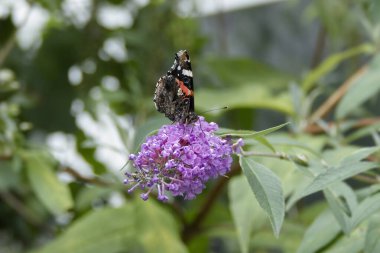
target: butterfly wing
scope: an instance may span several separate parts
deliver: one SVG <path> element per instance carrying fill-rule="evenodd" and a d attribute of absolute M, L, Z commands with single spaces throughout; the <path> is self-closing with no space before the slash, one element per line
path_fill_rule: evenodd
<path fill-rule="evenodd" d="M 176 53 L 174 63 L 166 75 L 160 78 L 156 85 L 156 89 L 154 99 L 157 111 L 164 113 L 166 117 L 175 122 L 186 123 L 191 123 L 197 120 L 198 118 L 194 111 L 194 103 L 193 80 L 190 58 L 186 50 L 182 50 Z"/>
<path fill-rule="evenodd" d="M 173 75 L 176 79 L 177 84 L 185 97 L 187 97 L 190 101 L 190 106 L 189 110 L 194 111 L 194 97 L 193 76 L 190 58 L 189 55 L 186 50 L 181 50 L 175 54 L 175 58 L 174 63 L 171 68 L 168 72 L 169 75 Z"/>
<path fill-rule="evenodd" d="M 175 103 L 172 102 L 176 100 L 177 87 L 175 79 L 173 76 L 165 76 L 167 75 L 160 77 L 157 83 L 153 100 L 156 108 L 158 112 L 164 113 L 166 117 L 168 117 L 170 120 L 175 121 L 175 116 L 176 112 Z"/>
<path fill-rule="evenodd" d="M 175 54 L 175 58 L 174 63 L 171 68 L 168 72 L 168 74 L 173 75 L 176 79 L 178 89 L 177 93 L 180 101 L 178 105 L 179 121 L 183 123 L 191 123 L 197 120 L 198 118 L 194 111 L 194 95 L 193 76 L 190 58 L 188 52 L 185 50 L 181 50 Z"/>

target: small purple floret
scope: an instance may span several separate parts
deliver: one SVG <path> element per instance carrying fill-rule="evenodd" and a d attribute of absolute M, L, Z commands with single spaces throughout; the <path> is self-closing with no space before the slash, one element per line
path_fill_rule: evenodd
<path fill-rule="evenodd" d="M 141 200 L 142 198 L 145 202 L 148 198 L 149 196 L 149 194 L 145 193 L 141 193 L 143 194 L 140 194 Z"/>
<path fill-rule="evenodd" d="M 240 141 L 234 145 L 230 139 L 224 139 L 213 134 L 218 128 L 217 123 L 208 123 L 203 117 L 199 117 L 198 121 L 192 124 L 183 124 L 177 123 L 163 126 L 156 135 L 147 137 L 145 142 L 141 146 L 141 151 L 136 154 L 131 154 L 129 158 L 137 172 L 125 174 L 127 178 L 124 182 L 128 184 L 134 183 L 128 192 L 131 192 L 139 186 L 142 190 L 147 189 L 146 193 L 141 194 L 142 200 L 147 200 L 149 195 L 152 190 L 157 190 L 159 200 L 164 202 L 168 200 L 167 192 L 171 192 L 172 196 L 182 196 L 186 199 L 192 199 L 202 192 L 205 187 L 205 183 L 210 179 L 223 175 L 229 171 L 232 161 L 231 155 L 235 151 L 239 151 L 244 142 Z"/>
<path fill-rule="evenodd" d="M 233 152 L 238 154 L 241 153 L 242 150 L 241 149 L 244 145 L 244 141 L 241 137 L 240 139 L 238 139 L 236 143 L 232 145 Z"/>

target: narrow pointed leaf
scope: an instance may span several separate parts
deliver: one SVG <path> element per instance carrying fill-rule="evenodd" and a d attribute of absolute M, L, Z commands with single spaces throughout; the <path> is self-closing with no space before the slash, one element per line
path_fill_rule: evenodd
<path fill-rule="evenodd" d="M 333 183 L 338 181 L 342 181 L 360 173 L 378 167 L 378 164 L 370 162 L 356 162 L 356 163 L 345 165 L 338 166 L 337 168 L 330 168 L 325 172 L 319 174 L 307 188 L 303 191 L 303 196 L 309 195 L 324 189 Z"/>
<path fill-rule="evenodd" d="M 366 101 L 377 94 L 380 90 L 380 73 L 378 70 L 380 63 L 380 55 L 377 55 L 373 60 L 367 70 L 359 77 L 352 84 L 338 105 L 336 111 L 336 116 L 338 119 L 342 119 L 355 109 L 360 106 Z"/>
<path fill-rule="evenodd" d="M 356 209 L 353 215 L 352 220 L 352 226 L 355 227 L 357 226 L 366 219 L 372 215 L 380 210 L 380 193 L 374 195 L 363 200 Z"/>
<path fill-rule="evenodd" d="M 266 217 L 264 211 L 260 207 L 257 201 L 251 191 L 250 187 L 247 181 L 244 176 L 240 176 L 231 179 L 228 188 L 230 208 L 232 216 L 237 232 L 239 242 L 242 253 L 247 253 L 250 240 L 251 233 L 254 227 L 259 225 L 264 221 Z"/>
<path fill-rule="evenodd" d="M 370 219 L 367 230 L 365 239 L 365 243 L 364 252 L 367 253 L 376 253 L 380 252 L 380 215 L 376 215 Z"/>
<path fill-rule="evenodd" d="M 68 252 L 73 253 L 116 253 L 123 252 L 172 253 L 185 253 L 188 251 L 178 236 L 178 228 L 172 216 L 161 207 L 152 202 L 144 202 L 140 200 L 136 200 L 135 202 L 131 202 L 119 208 L 105 208 L 101 210 L 91 212 L 87 215 L 73 223 L 63 234 L 53 241 L 42 248 L 32 253 L 64 253 Z"/>
<path fill-rule="evenodd" d="M 141 144 L 145 139 L 147 136 L 151 135 L 156 132 L 156 130 L 160 128 L 162 125 L 166 124 L 170 124 L 170 122 L 164 117 L 159 117 L 157 118 L 153 118 L 149 119 L 146 123 L 138 127 L 135 136 L 133 140 L 132 150 L 134 150 L 138 149 Z"/>
<path fill-rule="evenodd" d="M 333 192 L 328 189 L 327 189 L 325 190 L 324 191 L 324 195 L 327 201 L 332 212 L 339 224 L 343 231 L 347 234 L 350 232 L 350 219 L 348 215 L 347 216 L 348 209 L 344 204 L 342 200 L 338 197 L 340 196 L 333 193 L 335 192 Z"/>
<path fill-rule="evenodd" d="M 350 234 L 351 235 L 344 236 L 332 245 L 326 250 L 322 251 L 324 253 L 361 253 L 364 247 L 365 230 L 363 229 L 357 229 Z M 323 233 L 327 231 L 322 231 Z"/>
<path fill-rule="evenodd" d="M 243 108 L 266 109 L 273 110 L 288 115 L 293 115 L 294 113 L 290 101 L 290 99 L 287 93 L 280 93 L 274 94 L 263 85 L 259 84 L 255 85 L 250 83 L 240 86 L 226 87 L 222 89 L 202 89 L 197 92 L 197 107 L 199 111 L 207 110 L 213 108 L 228 106 L 229 109 Z M 234 97 L 230 95 L 234 93 Z"/>
<path fill-rule="evenodd" d="M 264 136 L 271 133 L 276 131 L 284 127 L 290 123 L 288 122 L 283 124 L 270 128 L 260 131 L 241 130 L 237 130 L 222 128 L 217 131 L 217 134 L 221 136 L 230 136 L 235 137 L 233 136 L 240 137 L 254 137 L 258 138 L 259 137 Z"/>
<path fill-rule="evenodd" d="M 252 190 L 256 197 L 256 198 L 260 205 L 267 214 L 271 222 L 272 228 L 276 236 L 278 236 L 284 219 L 285 210 L 284 197 L 280 181 L 278 177 L 270 170 L 263 165 L 256 162 L 251 158 L 247 158 L 242 156 L 240 158 L 240 164 L 244 173 Z"/>
<path fill-rule="evenodd" d="M 328 209 L 319 215 L 309 227 L 306 231 L 301 244 L 296 253 L 305 253 L 316 252 L 324 246 L 330 242 L 339 234 L 340 228 L 333 215 Z"/>
<path fill-rule="evenodd" d="M 374 132 L 380 131 L 380 122 L 376 123 L 374 123 L 366 127 L 363 127 L 354 132 L 346 137 L 345 140 L 348 143 L 350 143 L 356 140 L 366 136 L 370 135 Z"/>
<path fill-rule="evenodd" d="M 366 53 L 366 54 L 370 53 L 374 51 L 374 49 L 371 45 L 367 44 L 363 44 L 356 47 L 348 49 L 348 50 L 334 54 L 329 57 L 324 61 L 316 68 L 308 74 L 302 84 L 303 89 L 307 91 L 314 87 L 315 83 L 322 77 L 334 69 L 343 61 L 351 57 L 361 54 Z"/>
<path fill-rule="evenodd" d="M 153 202 L 145 202 L 138 199 L 136 204 L 135 215 L 136 223 L 136 227 L 134 231 L 136 237 L 141 243 L 141 244 L 147 253 L 183 253 L 188 252 L 179 235 L 179 229 L 172 216 L 161 207 Z"/>
<path fill-rule="evenodd" d="M 355 162 L 359 162 L 359 161 L 380 150 L 380 146 L 376 146 L 374 147 L 370 147 L 362 148 L 356 151 L 350 155 L 344 158 L 341 162 L 341 164 L 348 164 L 348 165 Z"/>
<path fill-rule="evenodd" d="M 132 205 L 127 205 L 121 208 L 107 208 L 97 211 L 90 212 L 89 214 L 78 220 L 72 225 L 60 236 L 53 241 L 42 248 L 33 252 L 34 253 L 68 253 L 91 253 L 95 252 L 100 253 L 116 253 L 126 251 L 131 248 L 135 244 L 134 239 L 136 239 L 134 228 L 134 220 L 131 218 L 134 214 Z"/>
<path fill-rule="evenodd" d="M 59 181 L 56 174 L 54 172 L 49 160 L 48 162 L 45 157 L 36 152 L 32 154 L 25 154 L 24 156 L 26 167 L 27 175 L 30 182 L 33 190 L 38 198 L 42 203 L 51 213 L 56 215 L 61 214 L 67 211 L 73 207 L 73 202 L 71 194 L 67 185 Z"/>

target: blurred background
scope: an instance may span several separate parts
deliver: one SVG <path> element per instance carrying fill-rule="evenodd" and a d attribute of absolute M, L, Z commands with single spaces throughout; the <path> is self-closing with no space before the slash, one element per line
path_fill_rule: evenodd
<path fill-rule="evenodd" d="M 154 242 L 156 233 L 167 234 L 167 239 L 158 239 L 164 253 L 169 248 L 174 252 L 240 252 L 239 244 L 228 207 L 227 189 L 222 190 L 204 224 L 209 230 L 194 229 L 190 237 L 186 226 L 195 217 L 213 189 L 213 182 L 197 200 L 186 202 L 174 199 L 171 205 L 158 204 L 153 199 L 146 203 L 126 193 L 122 169 L 130 154 L 135 152 L 148 133 L 170 122 L 156 110 L 152 101 L 156 81 L 171 67 L 177 50 L 188 49 L 191 58 L 194 76 L 196 112 L 223 127 L 238 129 L 260 130 L 289 121 L 293 123 L 287 137 L 300 134 L 304 136 L 324 132 L 324 140 L 308 138 L 315 148 L 322 147 L 326 137 L 339 136 L 323 127 L 336 118 L 337 114 L 327 113 L 323 123 L 315 125 L 315 118 L 310 121 L 313 112 L 349 77 L 369 61 L 376 52 L 380 36 L 379 17 L 380 6 L 376 1 L 300 0 L 172 0 L 0 0 L 0 248 L 0 252 L 106 252 L 159 252 Z M 252 252 L 295 252 L 307 227 L 315 216 L 318 209 L 309 210 L 310 217 L 287 227 L 288 237 L 276 240 L 265 225 L 256 230 L 264 233 L 251 246 Z M 338 117 L 355 120 L 378 115 L 378 89 L 373 88 L 372 93 L 346 110 L 341 106 Z M 375 142 L 363 135 L 351 140 L 368 145 Z M 206 111 L 227 106 L 227 110 Z"/>

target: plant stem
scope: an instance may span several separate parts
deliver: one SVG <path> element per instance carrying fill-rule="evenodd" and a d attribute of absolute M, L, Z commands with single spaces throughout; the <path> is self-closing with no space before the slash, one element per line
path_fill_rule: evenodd
<path fill-rule="evenodd" d="M 21 217 L 31 224 L 35 226 L 40 226 L 41 222 L 38 217 L 35 216 L 33 212 L 30 211 L 28 207 L 24 205 L 24 203 L 17 198 L 10 192 L 4 191 L 0 191 L 0 196 L 8 206 L 15 210 Z"/>
<path fill-rule="evenodd" d="M 357 175 L 352 178 L 356 179 L 358 181 L 365 182 L 363 183 L 375 184 L 379 184 L 380 182 L 378 179 L 363 175 Z"/>
<path fill-rule="evenodd" d="M 324 47 L 325 47 L 326 34 L 326 30 L 323 25 L 320 25 L 317 36 L 316 41 L 316 43 L 312 58 L 311 63 L 311 67 L 312 69 L 316 67 L 320 62 L 322 57 Z"/>
<path fill-rule="evenodd" d="M 61 170 L 69 174 L 79 181 L 96 185 L 101 186 L 109 186 L 110 184 L 110 183 L 95 177 L 90 177 L 92 178 L 82 176 L 82 175 L 72 168 L 66 167 Z"/>
<path fill-rule="evenodd" d="M 225 177 L 221 177 L 218 181 L 215 186 L 208 195 L 192 222 L 184 226 L 182 233 L 182 238 L 185 243 L 190 241 L 201 229 L 201 225 L 209 213 L 218 197 L 221 193 L 230 178 L 239 174 L 241 170 L 239 165 L 235 165 L 231 170 Z"/>
<path fill-rule="evenodd" d="M 347 91 L 352 84 L 363 74 L 367 71 L 368 66 L 364 65 L 359 69 L 344 82 L 327 100 L 313 113 L 309 120 L 309 125 L 312 124 L 319 119 L 322 118 L 328 114 L 334 107 Z"/>
<path fill-rule="evenodd" d="M 16 41 L 17 29 L 14 29 L 2 48 L 0 50 L 0 67 L 2 66 L 10 52 L 11 52 L 16 43 L 15 44 Z M 19 29 L 25 25 L 29 18 L 33 6 L 31 1 L 27 1 L 30 5 L 28 10 L 24 18 L 18 28 Z"/>
<path fill-rule="evenodd" d="M 290 160 L 288 155 L 282 152 L 271 153 L 267 153 L 251 151 L 244 151 L 241 153 L 245 156 L 253 156 L 270 157 L 277 158 L 286 160 Z"/>
<path fill-rule="evenodd" d="M 351 127 L 354 129 L 356 129 L 372 125 L 377 123 L 380 122 L 380 117 L 377 117 L 373 118 L 366 118 L 360 119 Z M 310 124 L 303 130 L 307 133 L 314 134 L 324 133 L 324 129 L 318 125 L 316 124 Z M 327 123 L 328 127 L 336 127 L 337 125 L 337 123 L 333 122 L 329 122 Z"/>

